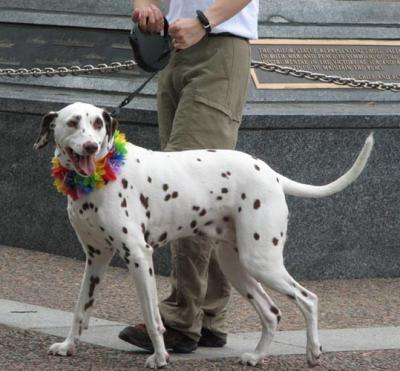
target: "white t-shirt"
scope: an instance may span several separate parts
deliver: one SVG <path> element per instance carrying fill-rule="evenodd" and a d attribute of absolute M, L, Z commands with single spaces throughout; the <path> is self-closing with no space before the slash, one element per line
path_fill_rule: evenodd
<path fill-rule="evenodd" d="M 216 33 L 227 32 L 232 34 L 250 39 L 258 39 L 258 33 L 257 28 L 258 22 L 259 0 L 253 0 L 238 13 L 226 21 L 213 28 L 211 33 Z M 214 0 L 169 0 L 169 9 L 166 18 L 170 24 L 179 18 L 196 18 L 196 10 L 204 11 L 216 1 Z"/>

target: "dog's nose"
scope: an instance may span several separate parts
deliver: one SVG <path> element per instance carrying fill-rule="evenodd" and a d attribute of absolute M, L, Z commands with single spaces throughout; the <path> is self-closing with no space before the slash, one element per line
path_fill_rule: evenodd
<path fill-rule="evenodd" d="M 98 149 L 98 144 L 94 142 L 87 142 L 83 144 L 83 148 L 87 154 L 95 154 Z"/>

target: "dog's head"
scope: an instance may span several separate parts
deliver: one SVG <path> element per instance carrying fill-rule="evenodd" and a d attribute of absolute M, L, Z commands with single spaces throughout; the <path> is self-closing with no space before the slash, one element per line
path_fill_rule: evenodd
<path fill-rule="evenodd" d="M 104 157 L 111 148 L 113 143 L 113 135 L 119 123 L 105 110 L 89 104 L 81 103 L 74 103 L 64 108 L 57 112 L 50 112 L 45 115 L 42 120 L 39 136 L 34 145 L 34 149 L 44 148 L 53 134 L 56 147 L 56 155 L 60 160 L 62 165 L 67 168 L 75 171 L 83 176 L 91 176 L 95 171 L 96 165 L 96 161 Z"/>

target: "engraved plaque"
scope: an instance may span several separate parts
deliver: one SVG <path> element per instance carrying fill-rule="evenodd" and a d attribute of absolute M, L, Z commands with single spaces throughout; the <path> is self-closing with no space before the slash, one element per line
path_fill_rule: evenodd
<path fill-rule="evenodd" d="M 345 39 L 341 40 L 323 39 L 260 39 L 251 41 L 252 60 L 260 61 L 290 67 L 301 70 L 364 80 L 400 83 L 400 40 L 355 40 Z M 268 72 L 257 69 L 252 69 L 251 74 L 257 89 L 314 89 L 349 88 L 331 83 L 323 83 L 284 75 L 274 72 Z"/>

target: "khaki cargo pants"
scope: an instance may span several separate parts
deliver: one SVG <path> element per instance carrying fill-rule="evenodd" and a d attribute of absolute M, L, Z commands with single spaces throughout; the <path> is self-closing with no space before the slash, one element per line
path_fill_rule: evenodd
<path fill-rule="evenodd" d="M 248 41 L 226 35 L 218 37 L 206 37 L 191 48 L 174 53 L 169 64 L 160 74 L 157 99 L 158 107 L 158 119 L 161 147 L 165 151 L 178 151 L 192 149 L 235 149 L 243 107 L 246 101 L 250 64 L 250 51 Z M 224 320 L 226 309 L 230 294 L 230 285 L 217 264 L 214 242 L 204 237 L 197 237 L 179 240 L 171 244 L 172 254 L 172 270 L 171 277 L 172 291 L 169 297 L 160 303 L 160 311 L 166 325 L 183 333 L 194 340 L 199 340 L 202 326 L 218 334 L 225 334 Z"/>

